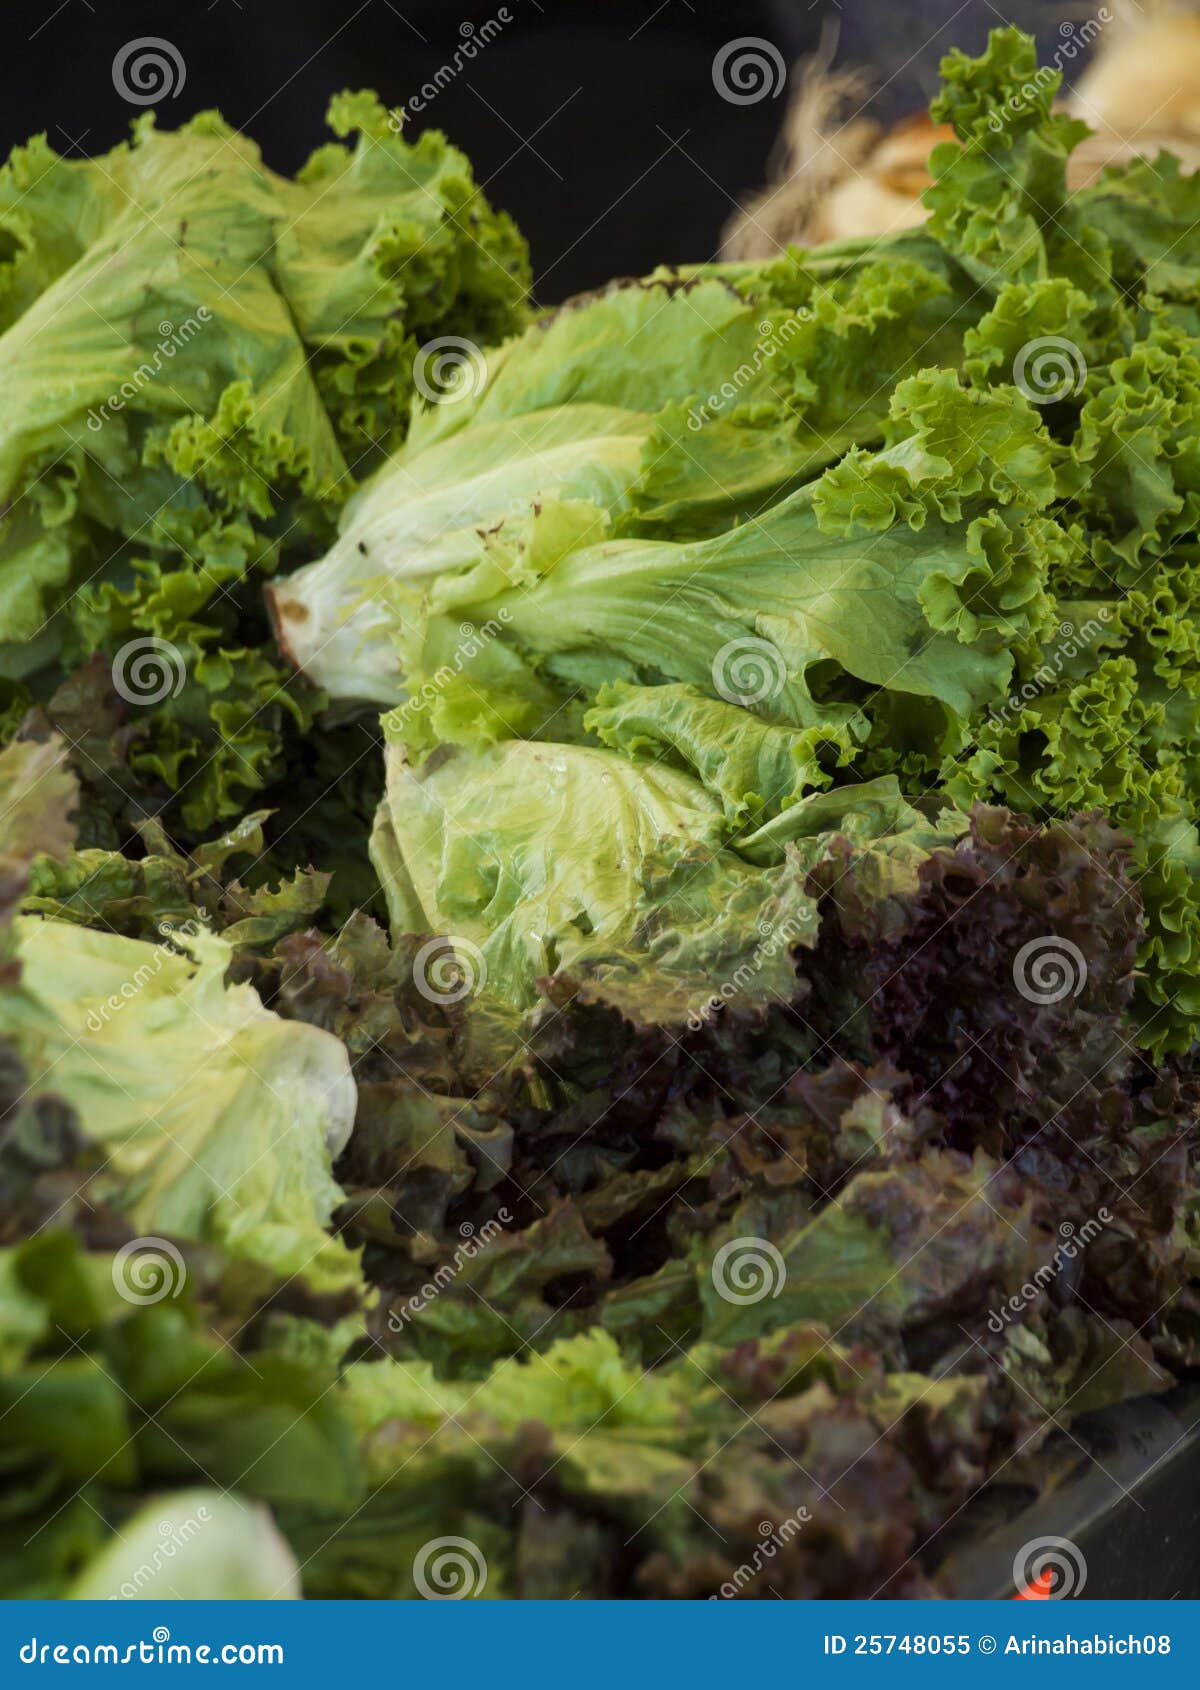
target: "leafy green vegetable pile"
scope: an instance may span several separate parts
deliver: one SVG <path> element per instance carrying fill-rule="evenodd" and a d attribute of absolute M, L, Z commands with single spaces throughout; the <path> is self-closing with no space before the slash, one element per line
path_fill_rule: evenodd
<path fill-rule="evenodd" d="M 188 843 L 243 813 L 263 792 L 289 788 L 314 760 L 305 740 L 323 700 L 292 681 L 269 636 L 261 581 L 326 541 L 349 489 L 404 436 L 419 346 L 447 330 L 489 340 L 519 325 L 527 275 L 524 246 L 508 218 L 492 212 L 473 184 L 465 158 L 432 132 L 410 147 L 371 95 L 341 95 L 330 105 L 330 128 L 355 140 L 318 149 L 293 183 L 267 170 L 254 146 L 209 112 L 169 135 L 140 118 L 131 144 L 93 161 L 61 159 L 41 137 L 14 153 L 0 177 L 0 331 L 7 400 L 0 455 L 0 648 L 10 730 L 33 698 L 46 704 L 53 680 L 75 670 L 74 687 L 48 706 L 68 732 L 84 686 L 83 721 L 96 733 L 112 678 L 78 673 L 91 653 L 106 652 L 134 710 L 121 790 L 87 817 L 97 842 L 119 844 L 138 810 L 157 813 L 169 794 L 177 836 Z M 348 824 L 321 783 L 330 833 Z"/>
<path fill-rule="evenodd" d="M 0 612 L 11 704 L 0 770 L 0 1464 L 0 1588 L 9 1594 L 205 1594 L 619 1596 L 922 1595 L 936 1590 L 950 1524 L 992 1475 L 1033 1485 L 1045 1432 L 1086 1410 L 1165 1387 L 1200 1359 L 1200 969 L 1200 186 L 1167 157 L 1135 163 L 1068 197 L 1064 166 L 1082 127 L 1056 112 L 1026 37 L 1001 30 L 978 61 L 951 53 L 934 114 L 959 136 L 935 152 L 928 225 L 885 240 L 623 282 L 525 324 L 523 249 L 439 137 L 408 146 L 366 96 L 338 98 L 330 122 L 358 144 L 324 149 L 288 184 L 212 117 L 87 165 L 26 148 L 1 184 L 9 402 Z M 140 639 L 183 679 L 133 699 L 122 654 Z M 138 374 L 165 321 L 197 321 L 167 373 Z M 432 346 L 462 365 L 426 404 Z"/>

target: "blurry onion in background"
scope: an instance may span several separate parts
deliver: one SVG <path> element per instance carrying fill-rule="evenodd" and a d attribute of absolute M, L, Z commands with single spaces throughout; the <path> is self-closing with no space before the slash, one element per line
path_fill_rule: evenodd
<path fill-rule="evenodd" d="M 726 225 L 721 256 L 730 259 L 763 258 L 789 245 L 882 234 L 921 223 L 927 214 L 919 198 L 931 179 L 926 164 L 933 145 L 954 135 L 920 112 L 886 130 L 868 116 L 872 78 L 869 71 L 832 65 L 832 40 L 800 68 L 766 187 L 748 201 Z M 1178 4 L 1134 4 L 1132 0 L 1111 0 L 1077 24 L 1063 24 L 1062 62 L 1089 55 L 1090 61 L 1060 104 L 1095 130 L 1071 155 L 1069 185 L 1082 188 L 1108 166 L 1167 149 L 1179 157 L 1185 172 L 1200 168 L 1200 8 Z"/>

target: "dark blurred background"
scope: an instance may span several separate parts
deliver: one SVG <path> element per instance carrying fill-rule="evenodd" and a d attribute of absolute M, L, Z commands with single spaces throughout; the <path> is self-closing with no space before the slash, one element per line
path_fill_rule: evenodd
<path fill-rule="evenodd" d="M 773 44 L 790 64 L 836 34 L 836 61 L 870 66 L 877 84 L 870 111 L 889 121 L 923 106 L 936 85 L 938 59 L 952 44 L 979 51 L 989 29 L 1007 20 L 1035 30 L 1045 52 L 1061 20 L 1079 9 L 1042 0 L 636 0 L 515 0 L 477 5 L 455 0 L 161 0 L 2 0 L 6 43 L 0 112 L 4 149 L 43 129 L 59 151 L 99 152 L 123 138 L 136 111 L 113 88 L 113 56 L 132 39 L 153 36 L 172 42 L 186 67 L 182 91 L 159 105 L 165 127 L 211 105 L 259 140 L 268 164 L 291 171 L 326 137 L 321 119 L 330 93 L 344 87 L 375 87 L 387 104 L 404 104 L 452 60 L 471 31 L 488 43 L 430 99 L 409 128 L 439 127 L 468 152 L 490 197 L 513 214 L 530 240 L 539 298 L 548 303 L 617 275 L 713 256 L 723 224 L 740 196 L 760 185 L 785 106 L 785 93 L 740 105 L 719 97 L 713 82 L 713 56 L 730 40 L 753 35 Z"/>

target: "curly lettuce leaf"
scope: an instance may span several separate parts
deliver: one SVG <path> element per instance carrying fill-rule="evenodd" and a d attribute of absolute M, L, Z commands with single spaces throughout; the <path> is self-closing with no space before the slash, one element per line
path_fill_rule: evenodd
<path fill-rule="evenodd" d="M 96 160 L 60 158 L 42 137 L 15 152 L 0 176 L 0 224 L 9 254 L 0 284 L 0 348 L 11 396 L 0 431 L 0 647 L 12 672 L 53 679 L 99 649 L 124 667 L 155 641 L 170 647 L 163 684 L 133 684 L 128 692 L 145 727 L 136 766 L 182 796 L 185 826 L 196 831 L 239 813 L 249 798 L 282 776 L 284 743 L 311 724 L 315 706 L 273 650 L 255 578 L 329 540 L 336 510 L 364 468 L 404 438 L 419 346 L 449 331 L 487 341 L 520 326 L 527 275 L 523 246 L 512 225 L 477 194 L 464 158 L 434 132 L 410 146 L 371 95 L 341 95 L 330 106 L 330 125 L 353 142 L 322 147 L 294 182 L 265 169 L 255 145 L 208 112 L 168 135 L 140 118 L 131 142 Z"/>
<path fill-rule="evenodd" d="M 319 1030 L 291 1025 L 264 1009 L 252 988 L 223 983 L 230 946 L 199 928 L 167 929 L 157 945 L 30 915 L 15 926 L 21 981 L 0 1000 L 0 1026 L 35 1075 L 74 1111 L 84 1144 L 98 1153 L 84 1163 L 95 1201 L 109 1203 L 145 1234 L 209 1241 L 318 1290 L 346 1290 L 359 1284 L 354 1254 L 325 1230 L 340 1193 L 330 1174 L 330 1156 L 344 1145 L 354 1117 L 355 1090 L 345 1050 Z"/>
<path fill-rule="evenodd" d="M 667 759 L 689 770 L 722 802 L 728 825 L 768 821 L 807 793 L 831 785 L 837 768 L 853 760 L 856 734 L 865 734 L 865 724 L 848 709 L 846 721 L 799 729 L 772 725 L 732 702 L 711 699 L 695 687 L 682 684 L 642 687 L 618 681 L 600 688 L 595 703 L 583 718 L 584 730 L 595 734 L 603 744 L 635 758 Z"/>
<path fill-rule="evenodd" d="M 695 397 L 738 370 L 738 412 L 771 401 L 771 362 L 756 353 L 760 329 L 753 307 L 727 284 L 710 279 L 677 287 L 650 278 L 568 306 L 487 357 L 482 389 L 417 415 L 408 443 L 348 505 L 338 539 L 324 557 L 271 588 L 270 599 L 281 646 L 308 678 L 334 695 L 393 704 L 402 698 L 406 671 L 388 633 L 417 621 L 423 598 L 437 589 L 438 579 L 470 567 L 478 556 L 481 536 L 545 503 L 586 502 L 611 523 L 630 515 L 648 496 L 638 492 L 662 456 L 657 414 L 683 412 Z M 796 449 L 785 433 L 752 459 L 748 473 L 726 463 L 749 434 L 718 432 L 719 460 L 702 491 L 680 496 L 734 512 L 771 491 L 800 467 Z"/>
<path fill-rule="evenodd" d="M 993 623 L 964 624 L 962 639 L 940 629 L 953 625 L 936 595 L 961 592 L 987 597 L 993 573 L 1008 571 L 1008 559 L 976 541 L 968 525 L 933 516 L 920 533 L 898 520 L 865 543 L 858 534 L 831 533 L 822 527 L 817 484 L 803 488 L 759 518 L 710 540 L 688 544 L 615 539 L 574 549 L 535 582 L 472 605 L 466 581 L 453 608 L 479 622 L 495 618 L 501 625 L 500 638 L 539 660 L 543 671 L 590 691 L 603 679 L 674 680 L 695 685 L 710 696 L 742 696 L 767 720 L 803 728 L 839 718 L 839 687 L 855 696 L 853 683 L 936 700 L 950 712 L 965 717 L 1002 689 L 1012 660 Z"/>
<path fill-rule="evenodd" d="M 815 904 L 789 869 L 763 874 L 723 848 L 723 807 L 692 777 L 661 764 L 637 764 L 611 751 L 512 740 L 476 753 L 456 752 L 414 771 L 398 746 L 389 747 L 387 791 L 372 840 L 372 855 L 383 885 L 395 934 L 451 934 L 465 953 L 470 979 L 518 1009 L 534 1006 L 539 978 L 584 968 L 599 978 L 624 980 L 656 994 L 665 1013 L 669 1001 L 679 1019 L 710 999 L 715 983 L 749 967 L 757 996 L 788 995 L 792 973 L 788 944 L 765 948 L 762 932 L 782 925 L 802 944 L 815 934 Z"/>
<path fill-rule="evenodd" d="M 992 29 L 986 51 L 974 60 L 956 48 L 941 61 L 942 88 L 929 109 L 933 122 L 952 124 L 958 139 L 935 146 L 929 161 L 934 181 L 923 197 L 930 214 L 928 229 L 984 289 L 995 292 L 1007 281 L 1031 281 L 1052 273 L 1065 276 L 1089 293 L 1112 297 L 1109 242 L 1090 222 L 1078 198 L 1067 190 L 1066 171 L 1069 154 L 1088 132 L 1086 124 L 1051 109 L 1062 72 L 1038 66 L 1033 38 L 1012 27 Z"/>
<path fill-rule="evenodd" d="M 388 630 L 419 625 L 425 600 L 436 600 L 439 576 L 453 576 L 478 555 L 480 536 L 520 521 L 547 501 L 591 501 L 617 531 L 685 539 L 719 533 L 803 483 L 847 449 L 878 438 L 892 381 L 930 356 L 960 357 L 963 328 L 973 315 L 965 291 L 924 247 L 911 256 L 827 276 L 796 254 L 733 280 L 653 276 L 571 304 L 488 357 L 479 392 L 418 414 L 408 443 L 347 508 L 339 539 L 324 557 L 270 589 L 281 644 L 302 671 L 335 696 L 397 703 L 410 672 Z"/>

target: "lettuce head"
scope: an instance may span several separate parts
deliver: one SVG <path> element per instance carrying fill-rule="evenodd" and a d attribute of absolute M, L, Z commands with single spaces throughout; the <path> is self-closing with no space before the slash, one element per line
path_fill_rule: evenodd
<path fill-rule="evenodd" d="M 284 774 L 287 735 L 311 721 L 316 699 L 295 683 L 272 645 L 261 601 L 261 579 L 330 538 L 337 509 L 369 467 L 403 439 L 423 346 L 451 333 L 485 344 L 521 324 L 527 275 L 524 247 L 511 222 L 482 199 L 463 156 L 432 131 L 410 145 L 373 95 L 341 94 L 329 107 L 336 140 L 318 150 L 294 181 L 267 169 L 255 144 L 208 111 L 171 133 L 140 117 L 130 142 L 97 159 L 60 157 L 42 136 L 16 150 L 0 174 L 0 220 L 6 257 L 0 276 L 0 363 L 9 400 L 0 427 L 0 659 L 11 710 L 46 698 L 62 676 L 98 650 L 109 659 L 139 731 L 131 769 L 165 797 L 175 793 L 183 825 L 196 832 L 239 814 L 250 798 Z"/>

